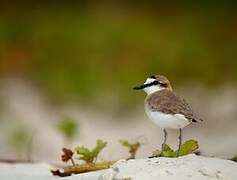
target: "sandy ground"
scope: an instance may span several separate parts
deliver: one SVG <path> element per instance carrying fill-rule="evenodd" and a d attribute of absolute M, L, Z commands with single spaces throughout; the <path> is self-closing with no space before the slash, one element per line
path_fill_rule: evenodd
<path fill-rule="evenodd" d="M 199 179 L 206 180 L 222 179 L 225 180 L 235 180 L 237 177 L 237 164 L 231 161 L 214 158 L 208 158 L 191 154 L 189 155 L 177 158 L 162 158 L 142 159 L 130 160 L 128 161 L 122 160 L 116 163 L 111 170 L 110 170 L 101 176 L 106 180 L 119 179 L 123 179 L 146 180 L 144 179 L 155 180 L 159 179 L 166 180 L 201 180 Z"/>
<path fill-rule="evenodd" d="M 61 178 L 54 176 L 50 173 L 50 170 L 54 168 L 52 165 L 46 163 L 26 164 L 8 164 L 0 163 L 0 179 L 3 180 L 14 180 L 18 179 L 27 180 L 52 180 L 59 179 L 70 180 L 79 179 L 94 180 L 98 178 L 103 171 L 94 172 L 81 174 L 82 175 L 74 175 L 67 177 Z"/>
<path fill-rule="evenodd" d="M 93 172 L 75 175 L 67 177 L 60 178 L 60 179 L 65 180 L 108 180 L 123 179 L 146 180 L 146 179 L 153 180 L 161 179 L 166 180 L 175 180 L 179 179 L 186 180 L 200 180 L 198 179 L 207 180 L 237 180 L 237 163 L 227 160 L 212 158 L 202 157 L 191 154 L 189 155 L 177 158 L 157 158 L 147 159 L 125 160 L 121 160 L 114 164 L 112 168 L 100 171 Z M 13 180 L 17 179 L 32 180 L 50 180 L 59 179 L 59 178 L 51 175 L 50 171 L 53 167 L 45 163 L 31 164 L 6 164 L 0 163 L 0 180 Z"/>

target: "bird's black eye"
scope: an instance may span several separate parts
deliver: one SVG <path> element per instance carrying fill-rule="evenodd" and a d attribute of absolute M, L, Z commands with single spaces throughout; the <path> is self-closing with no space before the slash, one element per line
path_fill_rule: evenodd
<path fill-rule="evenodd" d="M 157 78 L 153 75 L 148 78 L 155 79 Z"/>
<path fill-rule="evenodd" d="M 156 85 L 160 84 L 159 81 L 155 81 L 151 84 Z"/>

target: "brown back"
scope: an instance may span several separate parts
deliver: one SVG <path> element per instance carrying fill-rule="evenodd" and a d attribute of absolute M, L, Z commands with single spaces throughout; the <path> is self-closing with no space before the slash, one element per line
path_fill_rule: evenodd
<path fill-rule="evenodd" d="M 181 114 L 185 116 L 188 119 L 192 121 L 196 121 L 191 108 L 187 102 L 182 98 L 178 96 L 172 91 L 165 89 L 154 93 L 147 96 L 146 101 L 149 109 L 154 112 L 155 111 L 164 112 L 162 113 L 169 114 Z"/>

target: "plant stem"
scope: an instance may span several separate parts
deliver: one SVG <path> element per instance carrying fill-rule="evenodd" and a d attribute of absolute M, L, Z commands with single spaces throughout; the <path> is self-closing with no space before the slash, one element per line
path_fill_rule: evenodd
<path fill-rule="evenodd" d="M 73 166 L 75 166 L 75 162 L 74 162 L 73 158 L 69 159 L 71 160 Z"/>
<path fill-rule="evenodd" d="M 79 165 L 69 166 L 64 168 L 64 173 L 68 173 L 77 174 L 85 172 L 100 170 L 105 169 L 111 168 L 109 167 L 115 163 L 116 162 L 104 162 L 102 163 L 88 163 Z"/>

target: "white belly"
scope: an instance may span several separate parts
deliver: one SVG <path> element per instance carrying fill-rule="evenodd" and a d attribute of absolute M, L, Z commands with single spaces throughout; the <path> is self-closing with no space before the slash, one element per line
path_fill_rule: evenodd
<path fill-rule="evenodd" d="M 183 128 L 189 124 L 190 124 L 189 120 L 184 117 L 184 115 L 180 114 L 175 114 L 173 115 L 167 114 L 160 112 L 153 112 L 149 110 L 149 109 L 145 107 L 146 112 L 148 116 L 152 121 L 153 122 L 157 125 L 162 128 L 175 129 Z"/>

